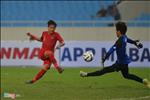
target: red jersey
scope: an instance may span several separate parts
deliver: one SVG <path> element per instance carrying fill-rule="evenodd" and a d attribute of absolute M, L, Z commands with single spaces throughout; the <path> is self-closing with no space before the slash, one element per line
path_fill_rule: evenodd
<path fill-rule="evenodd" d="M 41 39 L 43 43 L 42 44 L 42 49 L 47 50 L 53 51 L 54 53 L 54 49 L 57 42 L 58 41 L 62 43 L 64 42 L 63 38 L 61 37 L 59 33 L 55 32 L 54 32 L 50 34 L 49 35 L 48 31 L 44 31 L 42 34 L 42 35 Z"/>

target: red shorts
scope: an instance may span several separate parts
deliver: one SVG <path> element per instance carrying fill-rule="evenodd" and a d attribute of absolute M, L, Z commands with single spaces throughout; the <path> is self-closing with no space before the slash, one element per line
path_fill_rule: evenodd
<path fill-rule="evenodd" d="M 44 65 L 47 64 L 50 66 L 52 62 L 47 58 L 45 58 L 44 53 L 47 51 L 51 51 L 49 50 L 40 49 L 39 56 L 40 59 L 44 61 L 43 62 Z"/>

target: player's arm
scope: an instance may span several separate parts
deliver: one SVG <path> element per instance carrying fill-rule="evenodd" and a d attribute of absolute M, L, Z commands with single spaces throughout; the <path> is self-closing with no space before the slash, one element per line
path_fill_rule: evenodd
<path fill-rule="evenodd" d="M 117 49 L 115 48 L 121 48 L 121 45 L 122 47 L 124 40 L 123 42 L 123 37 L 120 37 L 115 43 L 109 50 L 106 54 L 102 59 L 102 63 L 104 63 L 107 58 Z"/>
<path fill-rule="evenodd" d="M 59 42 L 59 43 L 56 47 L 56 49 L 60 49 L 61 47 L 65 45 L 65 44 L 64 40 L 58 33 L 57 38 Z"/>
<path fill-rule="evenodd" d="M 139 47 L 139 49 L 143 47 L 142 43 L 139 42 L 139 40 L 133 40 L 129 38 L 127 38 L 127 42 L 131 44 L 134 44 L 138 49 Z"/>
<path fill-rule="evenodd" d="M 29 35 L 30 39 L 31 40 L 36 40 L 42 42 L 42 39 L 30 33 L 26 33 L 28 37 Z"/>
<path fill-rule="evenodd" d="M 107 58 L 116 50 L 116 45 L 113 45 L 109 50 L 103 58 L 102 56 L 102 63 L 104 63 Z"/>
<path fill-rule="evenodd" d="M 65 43 L 64 42 L 60 42 L 56 47 L 56 49 L 60 49 L 61 47 L 65 45 Z"/>

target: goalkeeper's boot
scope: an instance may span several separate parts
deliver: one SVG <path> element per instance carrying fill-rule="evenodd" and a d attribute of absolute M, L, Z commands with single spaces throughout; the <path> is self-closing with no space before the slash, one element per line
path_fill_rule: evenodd
<path fill-rule="evenodd" d="M 87 73 L 86 72 L 80 71 L 80 76 L 83 77 L 87 77 Z"/>
<path fill-rule="evenodd" d="M 29 81 L 24 82 L 27 84 L 31 84 L 35 83 L 31 80 Z"/>
<path fill-rule="evenodd" d="M 147 79 L 143 79 L 143 84 L 149 88 L 150 90 L 150 83 Z"/>

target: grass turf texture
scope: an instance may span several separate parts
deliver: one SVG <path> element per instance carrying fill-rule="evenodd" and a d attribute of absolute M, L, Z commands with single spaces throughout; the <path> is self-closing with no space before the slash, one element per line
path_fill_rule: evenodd
<path fill-rule="evenodd" d="M 52 68 L 43 76 L 41 80 L 34 84 L 25 84 L 25 81 L 32 79 L 37 73 L 40 69 L 41 68 L 26 67 L 28 68 L 16 67 L 2 67 L 1 70 L 1 87 L 2 91 L 1 96 L 1 100 L 9 100 L 7 99 L 2 96 L 3 92 L 13 92 L 21 95 L 21 97 L 19 97 L 15 100 L 110 100 L 108 99 L 117 100 L 127 100 L 132 98 L 132 100 L 136 100 L 138 98 L 142 98 L 137 100 L 150 100 L 150 97 L 146 97 L 150 95 L 150 91 L 148 88 L 141 84 L 133 81 L 124 79 L 121 74 L 122 73 L 118 72 L 107 74 L 103 76 L 93 77 L 83 78 L 79 76 L 79 72 L 80 70 L 87 71 L 94 71 L 100 68 L 65 68 L 65 69 L 64 73 L 60 75 L 54 68 Z M 130 68 L 130 72 L 142 77 L 150 79 L 150 68 Z"/>

